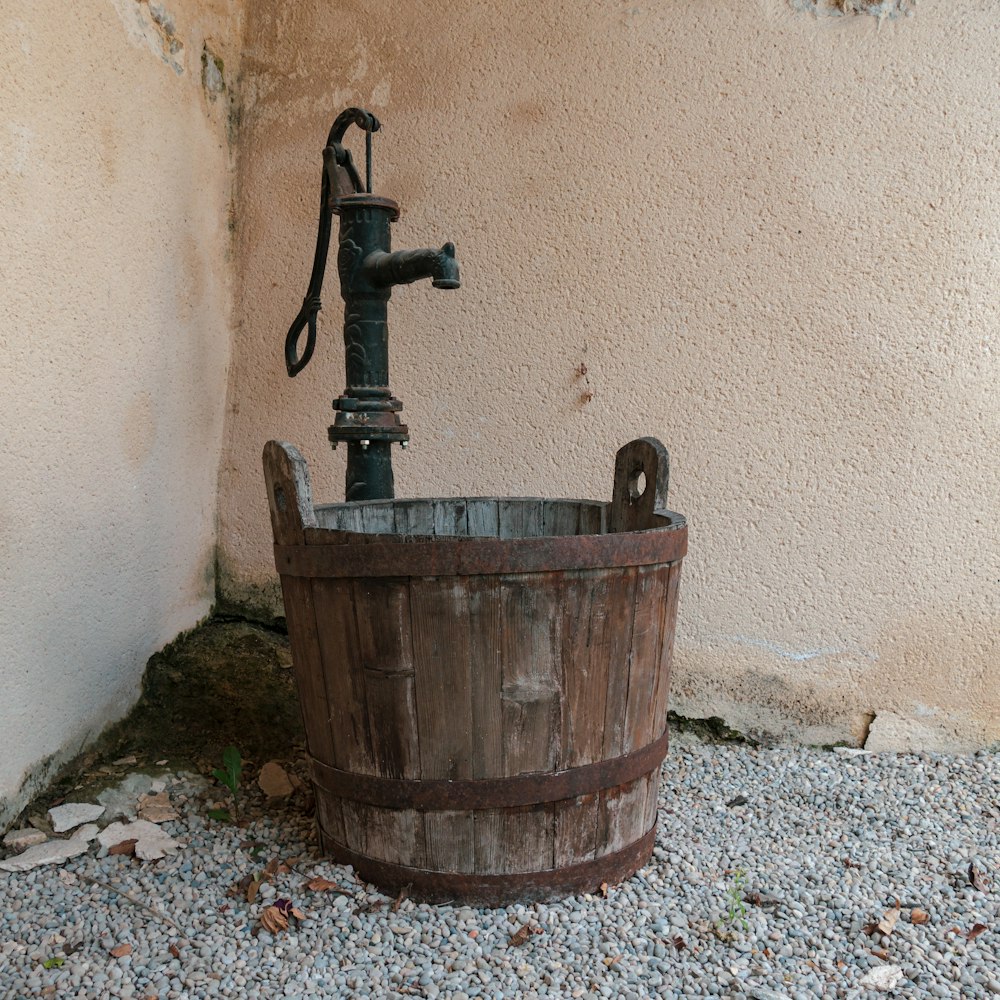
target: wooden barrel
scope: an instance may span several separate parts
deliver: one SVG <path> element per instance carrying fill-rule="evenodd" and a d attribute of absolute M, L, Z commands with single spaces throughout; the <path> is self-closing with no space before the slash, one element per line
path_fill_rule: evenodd
<path fill-rule="evenodd" d="M 389 893 L 408 887 L 413 898 L 495 905 L 587 891 L 629 876 L 648 859 L 653 847 L 660 765 L 667 749 L 667 699 L 680 570 L 688 533 L 684 517 L 666 510 L 667 454 L 658 441 L 644 437 L 618 452 L 612 502 L 523 498 L 462 498 L 373 501 L 313 506 L 306 463 L 294 446 L 272 441 L 264 450 L 264 466 L 297 686 L 307 735 L 322 848 Z"/>

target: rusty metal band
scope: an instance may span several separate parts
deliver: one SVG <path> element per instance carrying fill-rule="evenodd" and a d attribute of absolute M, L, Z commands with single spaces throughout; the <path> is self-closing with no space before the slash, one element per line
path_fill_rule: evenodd
<path fill-rule="evenodd" d="M 394 893 L 406 887 L 409 895 L 415 899 L 431 902 L 460 901 L 488 906 L 500 906 L 516 901 L 533 901 L 595 890 L 603 883 L 616 883 L 628 878 L 650 858 L 655 840 L 655 825 L 645 835 L 620 850 L 580 863 L 552 870 L 495 874 L 440 872 L 414 868 L 378 860 L 356 852 L 337 842 L 321 831 L 323 849 L 339 863 L 351 865 L 364 880 L 374 883 L 383 891 Z"/>
<path fill-rule="evenodd" d="M 607 535 L 559 536 L 513 539 L 485 538 L 437 538 L 424 540 L 354 541 L 355 535 L 330 531 L 331 544 L 274 545 L 275 565 L 280 575 L 311 578 L 420 577 L 481 575 L 629 567 L 666 564 L 681 560 L 687 551 L 687 525 L 683 522 L 668 527 Z"/>
<path fill-rule="evenodd" d="M 395 779 L 343 771 L 310 757 L 312 778 L 317 787 L 337 797 L 383 808 L 426 811 L 492 809 L 534 805 L 577 797 L 624 785 L 648 774 L 661 764 L 668 749 L 668 731 L 657 740 L 630 754 L 560 771 L 535 773 L 507 777 L 457 780 L 424 779 Z"/>

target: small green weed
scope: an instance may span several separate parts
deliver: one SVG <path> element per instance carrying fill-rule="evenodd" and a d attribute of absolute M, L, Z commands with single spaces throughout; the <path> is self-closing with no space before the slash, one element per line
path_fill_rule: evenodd
<path fill-rule="evenodd" d="M 42 964 L 44 969 L 49 970 L 61 967 L 66 960 L 62 957 L 52 957 L 45 960 Z"/>
<path fill-rule="evenodd" d="M 749 929 L 749 923 L 746 916 L 747 912 L 743 897 L 746 886 L 746 872 L 741 868 L 731 872 L 731 879 L 726 888 L 725 896 L 727 909 L 726 922 L 730 928 L 741 925 L 744 931 Z M 722 920 L 717 921 L 721 929 Z"/>
<path fill-rule="evenodd" d="M 209 810 L 209 818 L 224 821 L 238 820 L 239 816 L 238 789 L 242 772 L 242 759 L 238 748 L 234 746 L 227 746 L 223 752 L 223 767 L 214 769 L 213 776 L 229 789 L 232 799 L 232 816 L 227 810 L 221 809 Z"/>

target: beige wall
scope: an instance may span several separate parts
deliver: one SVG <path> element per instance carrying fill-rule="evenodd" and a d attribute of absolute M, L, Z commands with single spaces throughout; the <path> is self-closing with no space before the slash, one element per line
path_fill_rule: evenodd
<path fill-rule="evenodd" d="M 413 432 L 413 447 L 395 458 L 398 495 L 488 493 L 609 496 L 613 452 L 636 434 L 659 435 L 673 452 L 672 505 L 691 519 L 672 701 L 678 711 L 813 742 L 863 738 L 874 714 L 873 743 L 960 747 L 1000 740 L 1000 539 L 997 526 L 998 226 L 1000 219 L 1000 26 L 991 0 L 954 4 L 853 4 L 854 9 L 913 16 L 837 16 L 832 4 L 778 0 L 592 4 L 549 2 L 390 3 L 259 0 L 247 24 L 239 215 L 240 324 L 231 382 L 220 504 L 223 581 L 234 600 L 276 601 L 259 455 L 272 436 L 298 443 L 312 463 L 318 498 L 342 497 L 343 453 L 332 454 L 324 438 L 332 399 L 343 387 L 336 276 L 328 276 L 317 357 L 293 382 L 282 371 L 282 338 L 305 289 L 313 247 L 321 146 L 333 116 L 350 103 L 372 107 L 386 124 L 375 140 L 375 190 L 403 203 L 394 238 L 400 247 L 457 242 L 463 290 L 440 294 L 425 284 L 396 291 L 390 308 L 392 381 Z"/>
<path fill-rule="evenodd" d="M 0 732 L 0 828 L 60 761 L 132 704 L 148 655 L 208 612 L 213 598 L 216 490 L 229 345 L 228 96 L 222 88 L 238 49 L 238 0 L 84 0 L 71 6 L 55 0 L 1 1 L 0 52 L 5 81 L 0 91 L 0 418 L 5 432 L 0 458 L 0 563 L 3 597 L 0 607 Z"/>

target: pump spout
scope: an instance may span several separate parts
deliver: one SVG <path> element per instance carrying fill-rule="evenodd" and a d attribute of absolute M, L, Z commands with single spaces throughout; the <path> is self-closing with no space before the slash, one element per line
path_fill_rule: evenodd
<path fill-rule="evenodd" d="M 423 278 L 431 278 L 433 287 L 444 289 L 456 289 L 460 287 L 459 266 L 455 256 L 455 245 L 448 241 L 439 250 L 427 249 L 407 250 L 391 252 L 377 250 L 369 254 L 362 263 L 361 269 L 364 276 L 374 287 L 389 288 L 395 285 L 411 283 Z"/>

